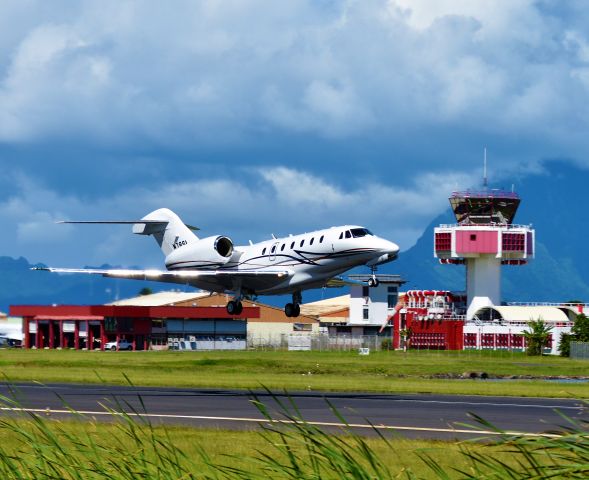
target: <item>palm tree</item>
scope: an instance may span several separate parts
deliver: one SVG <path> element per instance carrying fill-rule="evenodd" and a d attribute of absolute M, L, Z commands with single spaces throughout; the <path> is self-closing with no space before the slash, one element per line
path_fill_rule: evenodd
<path fill-rule="evenodd" d="M 544 348 L 547 344 L 550 337 L 550 333 L 553 327 L 546 324 L 541 317 L 536 320 L 530 320 L 528 323 L 528 330 L 524 331 L 523 335 L 526 340 L 527 346 L 526 351 L 528 355 L 542 355 Z"/>

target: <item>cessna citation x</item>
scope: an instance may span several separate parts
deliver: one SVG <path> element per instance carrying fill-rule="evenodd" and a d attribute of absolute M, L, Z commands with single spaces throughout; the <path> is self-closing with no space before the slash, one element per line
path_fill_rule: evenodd
<path fill-rule="evenodd" d="M 286 304 L 284 310 L 287 317 L 297 317 L 300 313 L 302 290 L 327 286 L 341 286 L 344 282 L 336 276 L 356 266 L 365 265 L 371 267 L 373 274 L 368 283 L 371 287 L 379 284 L 375 276 L 376 266 L 392 261 L 398 256 L 399 248 L 396 244 L 376 236 L 364 227 L 346 225 L 283 238 L 277 238 L 244 246 L 235 246 L 227 236 L 213 236 L 200 239 L 192 232 L 199 229 L 184 224 L 176 214 L 169 209 L 161 208 L 136 221 L 66 221 L 62 223 L 117 224 L 132 224 L 133 233 L 141 235 L 153 235 L 164 254 L 166 271 L 119 269 L 77 269 L 42 267 L 38 269 L 61 273 L 76 273 L 97 274 L 106 277 L 157 281 L 190 285 L 211 292 L 233 291 L 235 297 L 227 303 L 227 313 L 238 316 L 242 310 L 241 300 L 248 295 L 268 295 L 292 293 L 292 302 Z"/>

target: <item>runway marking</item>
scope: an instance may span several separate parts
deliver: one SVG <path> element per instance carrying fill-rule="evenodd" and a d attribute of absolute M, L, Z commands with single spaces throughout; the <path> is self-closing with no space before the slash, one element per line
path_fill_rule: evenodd
<path fill-rule="evenodd" d="M 128 413 L 104 411 L 78 411 L 62 409 L 52 409 L 4 407 L 0 407 L 0 411 L 11 412 L 45 414 L 45 415 L 54 414 L 84 415 L 105 416 L 123 416 L 143 418 L 157 418 L 203 420 L 228 421 L 263 424 L 265 423 L 274 424 L 296 424 L 297 422 L 293 420 L 285 420 L 258 418 L 236 417 L 204 416 L 188 415 Z M 385 425 L 357 424 L 348 424 L 333 422 L 301 421 L 303 423 L 315 426 L 360 428 L 364 429 L 383 430 L 416 431 L 446 433 L 458 433 L 482 435 L 503 435 L 533 437 L 557 438 L 561 435 L 553 434 L 535 433 L 511 431 L 498 432 L 496 431 L 426 427 L 416 427 Z"/>

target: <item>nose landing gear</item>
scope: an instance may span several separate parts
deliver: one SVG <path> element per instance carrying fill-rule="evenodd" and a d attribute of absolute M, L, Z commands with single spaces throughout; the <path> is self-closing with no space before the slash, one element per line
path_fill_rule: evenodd
<path fill-rule="evenodd" d="M 371 287 L 378 287 L 380 282 L 379 281 L 376 277 L 376 267 L 372 266 L 374 267 L 371 267 L 371 274 L 372 274 L 371 278 L 368 279 L 368 286 Z"/>

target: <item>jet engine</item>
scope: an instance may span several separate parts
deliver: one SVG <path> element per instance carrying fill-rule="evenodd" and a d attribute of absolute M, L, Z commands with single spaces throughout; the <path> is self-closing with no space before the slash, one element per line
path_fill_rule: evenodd
<path fill-rule="evenodd" d="M 392 254 L 388 253 L 390 254 L 384 254 L 366 263 L 366 265 L 371 266 L 375 266 L 384 264 L 392 261 L 396 259 L 398 255 L 396 254 Z"/>
<path fill-rule="evenodd" d="M 183 244 L 182 241 L 174 243 L 174 250 L 166 257 L 166 266 L 169 268 L 213 268 L 228 263 L 234 251 L 234 246 L 232 240 L 225 236 L 212 236 Z"/>

